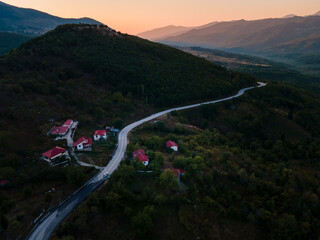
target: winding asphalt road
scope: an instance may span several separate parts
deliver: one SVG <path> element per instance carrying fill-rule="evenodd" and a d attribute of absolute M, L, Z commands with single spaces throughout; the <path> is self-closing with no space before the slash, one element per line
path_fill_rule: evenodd
<path fill-rule="evenodd" d="M 105 181 L 103 174 L 107 172 L 111 175 L 117 168 L 123 158 L 124 158 L 128 141 L 127 136 L 130 131 L 136 127 L 144 123 L 163 115 L 173 111 L 177 111 L 196 107 L 207 104 L 211 104 L 229 100 L 239 97 L 244 94 L 245 91 L 258 87 L 264 87 L 267 83 L 258 82 L 258 86 L 245 88 L 240 90 L 236 95 L 229 97 L 217 100 L 196 104 L 186 106 L 174 108 L 157 113 L 133 123 L 129 125 L 122 129 L 118 136 L 118 146 L 113 157 L 107 166 L 99 173 L 78 190 L 71 196 L 63 202 L 55 209 L 50 212 L 38 222 L 38 223 L 33 229 L 27 238 L 27 239 L 32 240 L 48 240 L 52 234 L 59 225 L 70 213 L 74 209 L 92 192 Z"/>

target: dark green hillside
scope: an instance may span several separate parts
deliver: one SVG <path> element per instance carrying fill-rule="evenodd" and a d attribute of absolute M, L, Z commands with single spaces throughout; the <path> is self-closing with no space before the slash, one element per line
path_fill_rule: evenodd
<path fill-rule="evenodd" d="M 231 94 L 243 87 L 256 84 L 256 79 L 243 74 L 234 73 L 205 60 L 172 48 L 113 31 L 106 27 L 99 27 L 91 25 L 66 25 L 37 38 L 30 40 L 0 59 L 0 179 L 9 179 L 10 184 L 0 197 L 0 212 L 1 226 L 7 229 L 12 238 L 17 237 L 31 221 L 39 215 L 43 203 L 48 207 L 50 199 L 45 201 L 43 192 L 58 184 L 64 199 L 72 189 L 64 190 L 66 181 L 79 173 L 59 170 L 49 167 L 38 159 L 41 153 L 57 145 L 64 146 L 62 142 L 55 142 L 45 135 L 53 125 L 62 123 L 69 118 L 81 121 L 76 134 L 84 134 L 89 137 L 96 130 L 112 124 L 123 125 L 157 111 L 158 107 L 166 107 L 215 98 Z M 21 189 L 26 189 L 25 197 L 21 197 Z M 28 204 L 33 201 L 40 203 L 37 205 Z M 80 172 L 80 177 L 85 174 Z"/>
<path fill-rule="evenodd" d="M 320 232 L 320 187 L 320 140 L 320 97 L 303 90 L 279 84 L 270 83 L 266 87 L 250 91 L 242 97 L 216 104 L 204 105 L 198 108 L 174 112 L 158 119 L 157 125 L 151 122 L 135 130 L 131 136 L 127 151 L 129 156 L 112 176 L 110 181 L 100 192 L 94 193 L 58 228 L 54 240 L 71 239 L 105 239 L 105 235 L 112 239 L 201 239 L 236 240 L 271 239 L 282 240 L 305 239 L 318 239 Z M 143 148 L 151 159 L 148 167 L 130 158 L 130 152 Z M 167 149 L 165 143 L 169 140 L 174 140 L 179 146 L 179 152 L 173 152 Z M 165 169 L 184 169 L 185 173 L 178 182 L 176 176 Z M 144 173 L 135 170 L 148 170 L 153 172 Z"/>
<path fill-rule="evenodd" d="M 152 160 L 147 170 L 154 170 L 153 173 L 144 174 L 133 171 L 144 167 L 128 159 L 112 178 L 110 183 L 99 194 L 95 193 L 57 231 L 57 240 L 69 235 L 77 239 L 103 239 L 103 236 L 113 236 L 109 239 L 194 239 L 198 237 L 206 239 L 315 239 L 319 234 L 319 167 L 320 101 L 319 97 L 302 90 L 278 84 L 269 84 L 267 87 L 248 92 L 245 96 L 231 101 L 173 113 L 161 119 L 161 125 L 147 124 L 134 132 L 127 152 L 137 149 L 145 149 Z M 162 172 L 167 168 L 184 168 L 186 173 L 181 179 L 179 187 L 176 178 Z M 179 143 L 179 153 L 169 152 L 165 147 L 165 142 L 170 139 Z M 108 223 L 104 223 L 101 219 L 108 219 Z M 111 229 L 109 222 L 115 223 Z M 142 230 L 137 226 L 147 226 Z M 118 234 L 116 238 L 112 233 Z"/>
<path fill-rule="evenodd" d="M 209 62 L 178 50 L 131 36 L 118 33 L 106 27 L 99 27 L 92 25 L 65 25 L 58 28 L 41 37 L 33 39 L 0 59 L 0 67 L 1 99 L 0 110 L 2 116 L 1 129 L 8 131 L 8 127 L 12 127 L 8 134 L 14 139 L 16 134 L 21 134 L 26 136 L 12 141 L 16 144 L 9 144 L 7 149 L 31 146 L 35 143 L 37 138 L 41 143 L 44 133 L 50 129 L 49 119 L 62 120 L 67 117 L 76 117 L 93 125 L 110 123 L 115 118 L 132 121 L 132 117 L 140 113 L 145 114 L 150 107 L 166 107 L 214 98 L 233 93 L 242 87 L 255 84 L 256 80 L 252 77 L 232 72 Z"/>
<path fill-rule="evenodd" d="M 20 34 L 3 32 L 0 32 L 0 56 L 8 52 L 12 49 L 17 47 L 24 42 L 25 42 L 31 38 L 31 36 L 24 35 Z"/>
<path fill-rule="evenodd" d="M 195 47 L 177 47 L 177 48 L 215 63 L 231 70 L 246 73 L 261 79 L 263 79 L 285 83 L 315 91 L 320 92 L 319 76 L 317 78 L 316 71 L 320 69 L 316 67 L 320 61 L 320 57 L 317 55 L 302 55 L 298 56 L 297 53 L 293 58 L 299 58 L 299 61 L 309 65 L 309 70 L 307 71 L 300 69 L 295 66 L 273 61 L 258 57 L 226 52 L 220 50 Z"/>
<path fill-rule="evenodd" d="M 134 96 L 156 106 L 171 106 L 184 103 L 188 101 L 198 101 L 228 94 L 238 89 L 242 86 L 255 84 L 255 79 L 247 76 L 227 71 L 221 67 L 171 48 L 135 37 L 118 33 L 103 27 L 99 28 L 92 26 L 65 25 L 39 38 L 33 40 L 25 44 L 15 53 L 4 59 L 4 65 L 15 71 L 20 71 L 22 66 L 24 73 L 37 72 L 37 78 L 45 77 L 45 82 L 38 81 L 38 84 L 46 84 L 48 89 L 51 84 L 55 84 L 57 75 L 54 70 L 58 68 L 65 73 L 64 78 L 77 78 L 77 74 L 91 74 L 90 82 L 97 86 L 119 91 L 125 95 L 129 92 Z M 64 66 L 57 66 L 61 61 L 65 62 Z"/>

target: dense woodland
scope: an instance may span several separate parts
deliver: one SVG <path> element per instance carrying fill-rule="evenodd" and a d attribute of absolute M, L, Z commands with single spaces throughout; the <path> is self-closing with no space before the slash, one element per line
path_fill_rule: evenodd
<path fill-rule="evenodd" d="M 12 49 L 15 48 L 24 42 L 25 42 L 33 37 L 30 36 L 21 34 L 4 32 L 0 32 L 0 56 L 8 52 Z"/>
<path fill-rule="evenodd" d="M 251 90 L 238 99 L 180 112 L 172 112 L 156 124 L 150 123 L 132 133 L 127 150 L 127 158 L 111 178 L 110 182 L 89 197 L 56 232 L 55 239 L 124 239 L 317 239 L 320 233 L 319 193 L 320 125 L 319 95 L 305 90 L 273 82 L 263 88 Z M 119 127 L 164 108 L 212 99 L 232 94 L 243 87 L 256 84 L 257 79 L 244 74 L 233 72 L 202 59 L 172 48 L 113 31 L 104 26 L 65 25 L 41 37 L 33 39 L 0 59 L 0 169 L 0 178 L 9 180 L 9 184 L 0 188 L 0 227 L 13 238 L 29 231 L 25 227 L 38 216 L 41 209 L 66 197 L 96 172 L 92 170 L 77 167 L 53 168 L 38 160 L 40 153 L 56 145 L 65 145 L 46 136 L 53 124 L 61 124 L 67 117 L 80 121 L 79 132 L 88 134 L 94 130 L 112 124 Z M 131 158 L 131 151 L 143 148 L 150 157 L 150 165 L 146 167 Z M 179 145 L 179 152 L 174 154 L 165 148 L 165 140 L 175 140 Z M 179 182 L 174 174 L 166 168 L 181 168 L 187 172 Z M 43 194 L 53 186 L 57 186 L 58 194 Z M 146 170 L 154 171 L 150 173 L 140 172 Z"/>
<path fill-rule="evenodd" d="M 112 176 L 110 182 L 97 192 L 91 194 L 86 202 L 81 205 L 57 231 L 54 239 L 106 239 L 147 239 L 318 239 L 320 232 L 319 185 L 320 135 L 320 97 L 306 91 L 274 83 L 270 83 L 267 87 L 250 91 L 240 98 L 230 101 L 172 113 L 154 123 L 149 123 L 133 132 L 127 149 L 128 158 Z M 137 149 L 145 149 L 151 160 L 148 167 L 131 159 L 131 152 Z M 179 145 L 179 153 L 173 153 L 165 148 L 166 140 L 175 140 Z M 170 171 L 163 171 L 168 168 L 183 168 L 186 172 L 179 183 L 175 175 Z M 153 173 L 144 173 L 140 170 L 149 170 Z"/>
<path fill-rule="evenodd" d="M 172 48 L 113 31 L 106 26 L 76 25 L 64 25 L 40 37 L 31 40 L 0 58 L 0 171 L 0 180 L 10 180 L 6 187 L 0 187 L 0 208 L 1 226 L 13 239 L 19 236 L 40 213 L 43 208 L 49 208 L 52 199 L 56 203 L 70 195 L 79 185 L 74 183 L 75 180 L 80 184 L 94 173 L 91 169 L 73 168 L 62 169 L 50 167 L 39 160 L 40 154 L 57 145 L 65 147 L 66 142 L 55 142 L 46 135 L 53 125 L 59 125 L 67 119 L 71 118 L 80 122 L 78 131 L 89 136 L 97 129 L 102 129 L 108 125 L 115 125 L 119 127 L 163 108 L 216 98 L 234 93 L 242 87 L 256 85 L 256 79 L 247 75 L 233 72 L 202 59 Z M 43 193 L 54 186 L 58 189 L 55 194 L 46 195 Z"/>

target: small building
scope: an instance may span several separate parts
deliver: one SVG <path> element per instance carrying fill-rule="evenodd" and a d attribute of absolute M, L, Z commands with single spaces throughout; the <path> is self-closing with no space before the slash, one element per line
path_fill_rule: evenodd
<path fill-rule="evenodd" d="M 57 126 L 59 127 L 55 127 L 51 130 L 50 134 L 53 135 L 57 135 L 62 136 L 66 134 L 68 132 L 69 128 L 68 126 Z"/>
<path fill-rule="evenodd" d="M 94 134 L 94 140 L 96 141 L 101 139 L 105 140 L 107 139 L 106 130 L 96 130 Z"/>
<path fill-rule="evenodd" d="M 184 175 L 185 171 L 184 169 L 173 169 L 173 173 L 178 177 L 180 178 L 180 177 Z"/>
<path fill-rule="evenodd" d="M 69 156 L 67 150 L 63 148 L 59 147 L 55 147 L 55 148 L 48 150 L 48 151 L 41 154 L 44 160 L 45 160 L 51 164 L 52 166 L 56 166 L 64 164 L 68 162 L 69 160 Z"/>
<path fill-rule="evenodd" d="M 72 119 L 68 119 L 62 126 L 56 126 L 51 130 L 50 134 L 53 135 L 63 136 L 68 132 L 71 127 L 73 123 L 73 120 Z"/>
<path fill-rule="evenodd" d="M 177 178 L 178 183 L 180 184 L 181 177 L 185 174 L 185 170 L 183 169 L 171 169 L 167 168 L 169 169 L 165 169 L 165 173 L 167 171 L 172 171 L 173 173 Z"/>
<path fill-rule="evenodd" d="M 83 136 L 84 137 L 79 138 L 73 145 L 76 149 L 76 150 L 81 151 L 91 151 L 92 149 L 92 138 L 87 138 Z"/>
<path fill-rule="evenodd" d="M 166 143 L 166 147 L 169 148 L 170 148 L 174 151 L 178 151 L 178 145 L 173 141 L 167 141 Z"/>
<path fill-rule="evenodd" d="M 133 159 L 138 158 L 146 167 L 149 163 L 149 158 L 146 154 L 144 150 L 137 150 L 132 153 L 133 157 Z"/>
<path fill-rule="evenodd" d="M 6 185 L 8 182 L 9 184 L 9 180 L 5 179 L 3 180 L 1 180 L 0 183 L 0 187 L 2 187 Z"/>

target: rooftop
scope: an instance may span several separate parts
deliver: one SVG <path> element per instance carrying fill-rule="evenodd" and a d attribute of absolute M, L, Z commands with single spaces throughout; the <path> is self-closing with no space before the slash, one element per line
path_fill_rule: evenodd
<path fill-rule="evenodd" d="M 51 149 L 46 152 L 42 153 L 42 156 L 46 157 L 50 159 L 53 158 L 58 155 L 67 151 L 66 149 L 60 147 L 56 147 L 52 149 Z"/>

